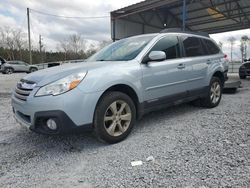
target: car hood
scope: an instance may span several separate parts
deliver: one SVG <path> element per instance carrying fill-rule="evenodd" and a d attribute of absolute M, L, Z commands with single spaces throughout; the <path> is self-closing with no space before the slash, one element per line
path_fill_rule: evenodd
<path fill-rule="evenodd" d="M 47 84 L 55 81 L 65 77 L 71 74 L 75 73 L 86 72 L 93 69 L 98 68 L 105 66 L 110 66 L 110 65 L 115 63 L 116 64 L 120 62 L 103 62 L 99 61 L 97 62 L 84 62 L 76 64 L 67 64 L 50 68 L 45 69 L 29 74 L 22 79 L 24 80 L 34 82 L 36 83 L 36 86 L 43 86 Z"/>

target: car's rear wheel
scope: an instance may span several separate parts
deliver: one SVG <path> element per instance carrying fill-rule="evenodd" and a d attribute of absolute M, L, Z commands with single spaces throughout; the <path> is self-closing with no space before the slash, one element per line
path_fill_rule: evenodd
<path fill-rule="evenodd" d="M 218 105 L 220 102 L 222 95 L 223 85 L 221 80 L 217 77 L 212 77 L 211 81 L 210 82 L 209 89 L 206 97 L 201 99 L 201 105 L 205 107 L 212 108 L 218 106 Z"/>
<path fill-rule="evenodd" d="M 30 72 L 29 70 L 30 73 L 37 71 L 37 68 L 30 68 Z"/>
<path fill-rule="evenodd" d="M 107 92 L 100 100 L 96 108 L 94 119 L 94 124 L 95 132 L 98 138 L 108 143 L 115 143 L 119 142 L 123 140 L 128 136 L 131 131 L 136 120 L 136 111 L 135 106 L 131 98 L 125 94 L 120 92 Z"/>
<path fill-rule="evenodd" d="M 244 75 L 240 75 L 240 79 L 246 79 L 246 76 Z"/>
<path fill-rule="evenodd" d="M 7 68 L 4 70 L 5 74 L 11 74 L 15 71 L 11 68 Z"/>

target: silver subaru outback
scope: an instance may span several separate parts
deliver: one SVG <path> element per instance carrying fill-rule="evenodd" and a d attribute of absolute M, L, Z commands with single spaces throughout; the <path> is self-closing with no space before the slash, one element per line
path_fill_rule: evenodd
<path fill-rule="evenodd" d="M 160 108 L 185 102 L 196 101 L 197 104 L 210 108 L 216 107 L 220 102 L 228 68 L 228 63 L 226 57 L 212 39 L 199 33 L 177 32 L 166 32 L 165 33 L 149 34 L 136 36 L 120 40 L 111 44 L 92 56 L 87 61 L 77 64 L 73 64 L 41 70 L 26 76 L 18 82 L 12 96 L 13 111 L 17 121 L 31 130 L 38 133 L 51 134 L 67 133 L 76 130 L 94 130 L 98 138 L 109 143 L 115 143 L 124 139 L 128 136 L 136 122 L 144 114 Z"/>

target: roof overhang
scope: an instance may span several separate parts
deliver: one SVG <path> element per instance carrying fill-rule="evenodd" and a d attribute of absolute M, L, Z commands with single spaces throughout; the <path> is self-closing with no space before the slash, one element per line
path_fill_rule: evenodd
<path fill-rule="evenodd" d="M 115 40 L 134 35 L 148 33 L 158 32 L 166 28 L 181 28 L 183 25 L 183 20 L 185 20 L 185 29 L 193 31 L 199 31 L 206 32 L 210 34 L 237 30 L 250 28 L 250 0 L 186 0 L 186 9 L 183 8 L 183 0 L 147 0 L 142 2 L 111 12 L 111 31 L 112 39 Z M 184 10 L 186 10 L 186 16 L 183 15 Z"/>

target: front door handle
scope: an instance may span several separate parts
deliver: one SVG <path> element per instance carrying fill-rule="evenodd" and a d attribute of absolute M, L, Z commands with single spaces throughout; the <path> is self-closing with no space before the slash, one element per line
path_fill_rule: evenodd
<path fill-rule="evenodd" d="M 212 62 L 209 58 L 206 63 L 207 65 L 208 63 L 208 65 L 212 63 Z"/>
<path fill-rule="evenodd" d="M 180 69 L 184 69 L 185 68 L 185 64 L 182 64 L 182 63 L 178 65 L 177 68 Z"/>

